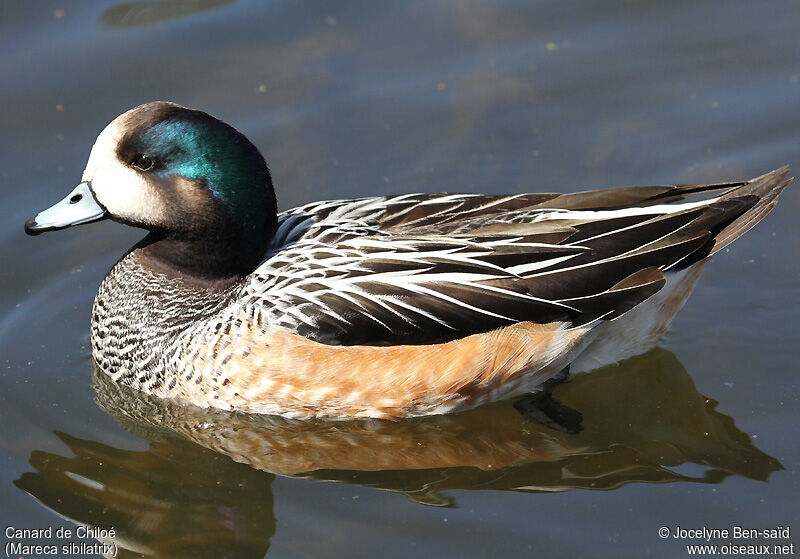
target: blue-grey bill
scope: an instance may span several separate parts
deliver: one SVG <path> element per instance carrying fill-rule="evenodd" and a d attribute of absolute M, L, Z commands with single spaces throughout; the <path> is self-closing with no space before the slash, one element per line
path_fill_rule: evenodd
<path fill-rule="evenodd" d="M 30 235 L 36 235 L 40 233 L 99 220 L 108 216 L 107 211 L 96 199 L 88 182 L 82 182 L 60 202 L 41 212 L 25 223 L 25 232 Z"/>

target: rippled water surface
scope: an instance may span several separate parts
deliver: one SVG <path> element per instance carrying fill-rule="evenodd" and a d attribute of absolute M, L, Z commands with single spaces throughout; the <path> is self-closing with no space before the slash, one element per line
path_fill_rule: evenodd
<path fill-rule="evenodd" d="M 578 376 L 555 391 L 560 401 L 584 413 L 584 431 L 574 436 L 527 422 L 506 402 L 467 413 L 394 424 L 300 422 L 203 412 L 135 396 L 94 373 L 88 346 L 89 309 L 103 274 L 142 233 L 107 221 L 33 239 L 23 236 L 22 223 L 77 185 L 94 137 L 117 113 L 147 100 L 166 99 L 206 110 L 237 126 L 267 155 L 282 209 L 317 199 L 422 191 L 514 192 L 567 191 L 604 186 L 746 179 L 786 163 L 800 167 L 800 3 L 767 1 L 397 2 L 314 3 L 207 0 L 157 2 L 4 2 L 0 7 L 0 162 L 0 517 L 4 528 L 113 527 L 120 557 L 280 557 L 535 556 L 594 557 L 687 556 L 681 541 L 659 539 L 658 527 L 762 528 L 798 524 L 800 267 L 800 186 L 789 187 L 768 219 L 713 259 L 689 302 L 657 349 L 617 366 Z"/>

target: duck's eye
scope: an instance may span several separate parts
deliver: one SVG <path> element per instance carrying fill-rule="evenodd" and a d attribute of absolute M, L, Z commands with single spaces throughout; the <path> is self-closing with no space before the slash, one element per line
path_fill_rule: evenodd
<path fill-rule="evenodd" d="M 147 171 L 152 169 L 154 165 L 153 159 L 147 156 L 141 154 L 137 154 L 133 160 L 132 165 L 138 169 L 143 171 Z"/>

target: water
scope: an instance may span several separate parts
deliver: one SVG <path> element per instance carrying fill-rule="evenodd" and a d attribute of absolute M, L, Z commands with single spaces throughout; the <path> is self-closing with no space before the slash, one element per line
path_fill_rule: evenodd
<path fill-rule="evenodd" d="M 468 413 L 391 425 L 303 423 L 198 412 L 135 397 L 93 375 L 87 336 L 90 305 L 102 275 L 142 233 L 106 221 L 36 238 L 22 235 L 23 220 L 64 196 L 77 183 L 96 133 L 119 112 L 145 101 L 163 98 L 203 109 L 237 126 L 266 153 L 283 209 L 317 199 L 422 191 L 500 192 L 577 190 L 588 187 L 743 179 L 787 163 L 800 166 L 800 4 L 789 2 L 432 2 L 319 4 L 173 0 L 164 2 L 5 2 L 0 8 L 0 99 L 0 189 L 0 419 L 0 517 L 4 528 L 75 528 L 75 522 L 114 529 L 121 556 L 183 557 L 436 556 L 684 557 L 683 542 L 658 538 L 658 527 L 761 528 L 798 524 L 798 372 L 800 188 L 791 186 L 767 220 L 714 259 L 658 349 L 621 365 L 578 377 L 555 392 L 564 403 L 583 412 L 585 431 L 573 436 L 525 422 L 507 402 Z M 74 537 L 56 542 L 98 543 L 95 539 Z"/>

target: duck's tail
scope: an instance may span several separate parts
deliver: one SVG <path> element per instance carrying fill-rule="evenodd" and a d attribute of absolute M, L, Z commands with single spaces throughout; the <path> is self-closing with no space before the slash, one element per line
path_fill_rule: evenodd
<path fill-rule="evenodd" d="M 794 178 L 788 176 L 790 170 L 789 166 L 783 166 L 733 188 L 718 199 L 711 207 L 718 207 L 724 211 L 728 208 L 732 209 L 737 205 L 739 211 L 733 211 L 732 219 L 722 222 L 713 236 L 712 243 L 709 250 L 709 255 L 713 255 L 749 230 L 766 216 L 775 206 L 779 195 Z"/>
<path fill-rule="evenodd" d="M 661 269 L 666 270 L 678 270 L 686 268 L 716 253 L 745 233 L 766 216 L 775 206 L 779 195 L 792 179 L 787 177 L 790 169 L 787 165 L 748 181 L 705 185 L 680 185 L 658 197 L 668 202 L 685 199 L 687 195 L 714 192 L 715 196 L 698 203 L 704 207 L 700 216 L 666 237 L 661 242 L 679 242 L 684 239 L 694 239 L 701 242 L 679 260 Z M 690 215 L 696 211 L 695 206 L 669 215 L 678 216 L 683 213 Z"/>

